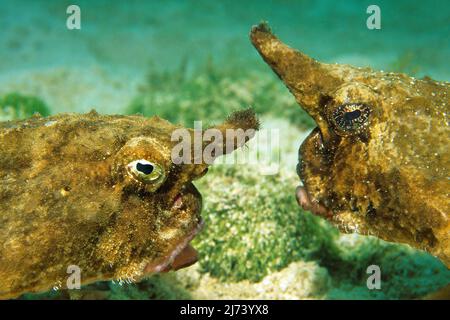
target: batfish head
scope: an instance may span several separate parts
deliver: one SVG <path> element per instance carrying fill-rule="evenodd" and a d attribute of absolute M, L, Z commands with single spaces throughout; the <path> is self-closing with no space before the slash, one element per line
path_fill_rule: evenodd
<path fill-rule="evenodd" d="M 232 151 L 241 146 L 253 136 L 258 127 L 258 122 L 253 110 L 245 110 L 233 114 L 222 124 L 204 130 L 183 128 L 156 117 L 148 119 L 142 131 L 136 136 L 129 138 L 114 157 L 112 166 L 113 188 L 120 198 L 122 212 L 112 223 L 110 230 L 100 245 L 99 255 L 107 262 L 113 246 L 120 242 L 120 258 L 112 255 L 111 262 L 114 266 L 114 278 L 138 278 L 151 273 L 178 269 L 197 262 L 197 253 L 189 243 L 202 228 L 202 219 L 200 214 L 202 206 L 201 196 L 192 182 L 205 175 L 209 166 L 216 157 Z M 248 133 L 240 138 L 226 139 L 226 130 L 238 130 Z"/>
<path fill-rule="evenodd" d="M 250 36 L 252 42 L 262 57 L 285 84 L 300 105 L 315 121 L 317 125 L 300 147 L 297 171 L 303 183 L 297 190 L 297 199 L 304 208 L 325 217 L 338 226 L 342 231 L 376 235 L 386 240 L 404 242 L 439 253 L 439 237 L 446 237 L 448 244 L 448 201 L 444 199 L 448 161 L 444 160 L 446 144 L 445 139 L 449 134 L 446 116 L 448 112 L 448 85 L 427 79 L 418 80 L 402 74 L 379 72 L 347 65 L 321 63 L 281 42 L 264 23 L 252 28 Z"/>

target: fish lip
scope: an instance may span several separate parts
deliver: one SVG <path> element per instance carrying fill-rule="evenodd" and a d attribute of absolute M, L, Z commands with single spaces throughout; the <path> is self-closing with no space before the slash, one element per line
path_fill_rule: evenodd
<path fill-rule="evenodd" d="M 190 182 L 183 186 L 173 199 L 172 205 L 169 209 L 170 211 L 175 212 L 187 207 L 187 201 L 183 201 L 183 198 L 188 197 L 193 197 L 197 202 L 188 208 L 192 210 L 192 214 L 198 217 L 198 222 L 189 232 L 175 247 L 171 248 L 168 254 L 164 256 L 160 262 L 156 264 L 151 261 L 144 261 L 141 274 L 145 276 L 156 273 L 165 272 L 172 270 L 177 270 L 191 265 L 197 261 L 197 259 L 189 262 L 189 264 L 184 264 L 172 269 L 172 265 L 175 260 L 190 244 L 190 243 L 195 237 L 204 227 L 204 222 L 200 214 L 202 210 L 202 198 L 200 193 L 194 185 Z"/>
<path fill-rule="evenodd" d="M 154 265 L 150 262 L 144 263 L 142 272 L 143 276 L 146 276 L 155 273 L 166 272 L 172 270 L 171 266 L 177 257 L 184 249 L 188 247 L 190 243 L 195 237 L 204 227 L 204 220 L 200 217 L 197 224 L 180 243 L 177 244 L 164 259 L 161 263 Z M 177 270 L 184 267 L 186 267 L 189 265 L 184 265 L 177 269 Z M 189 264 L 190 265 L 196 262 L 195 260 L 194 262 Z"/>
<path fill-rule="evenodd" d="M 312 197 L 308 189 L 305 185 L 301 185 L 296 188 L 296 199 L 299 206 L 301 206 L 303 210 L 312 212 L 313 214 L 324 218 L 327 220 L 332 220 L 335 216 L 331 210 L 322 204 L 322 202 Z"/>
<path fill-rule="evenodd" d="M 296 198 L 298 205 L 302 207 L 304 210 L 309 211 L 316 215 L 320 216 L 329 220 L 334 216 L 333 212 L 325 206 L 326 200 L 313 196 L 312 189 L 310 185 L 311 181 L 310 176 L 315 175 L 322 177 L 326 176 L 326 169 L 328 162 L 324 154 L 325 150 L 323 134 L 317 125 L 311 132 L 303 142 L 299 151 L 299 159 L 296 170 L 302 184 L 296 188 Z M 314 151 L 317 150 L 317 152 L 311 152 L 312 145 Z"/>

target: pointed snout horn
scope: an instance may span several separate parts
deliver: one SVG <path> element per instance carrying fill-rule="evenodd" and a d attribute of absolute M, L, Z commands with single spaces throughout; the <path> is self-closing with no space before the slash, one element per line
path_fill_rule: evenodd
<path fill-rule="evenodd" d="M 339 86 L 342 82 L 338 77 L 333 74 L 333 66 L 321 63 L 294 49 L 281 42 L 271 31 L 269 27 L 265 22 L 251 28 L 250 36 L 251 42 L 265 61 L 285 84 L 294 96 L 299 104 L 312 116 L 316 113 L 314 109 L 320 103 L 320 99 Z"/>

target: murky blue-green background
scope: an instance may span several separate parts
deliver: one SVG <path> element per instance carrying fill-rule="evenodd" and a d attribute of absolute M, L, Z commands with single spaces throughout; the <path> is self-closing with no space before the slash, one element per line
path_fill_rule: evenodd
<path fill-rule="evenodd" d="M 323 61 L 332 62 L 345 62 L 385 69 L 402 56 L 409 55 L 412 64 L 420 65 L 420 74 L 427 74 L 442 80 L 448 80 L 450 71 L 448 60 L 450 53 L 450 13 L 448 1 L 442 0 L 414 1 L 409 0 L 381 1 L 355 0 L 351 1 L 272 0 L 212 1 L 205 0 L 189 1 L 135 1 L 88 0 L 68 1 L 32 1 L 2 0 L 0 15 L 0 72 L 60 65 L 101 64 L 109 67 L 142 70 L 149 61 L 155 61 L 161 67 L 168 68 L 187 56 L 195 62 L 211 56 L 225 64 L 241 59 L 258 67 L 261 63 L 248 40 L 248 33 L 251 26 L 262 20 L 268 21 L 278 35 L 288 43 Z M 68 31 L 65 25 L 66 15 L 65 10 L 69 4 L 79 4 L 82 14 L 82 31 Z M 381 7 L 382 30 L 367 30 L 366 25 L 366 8 L 371 4 L 377 4 Z"/>

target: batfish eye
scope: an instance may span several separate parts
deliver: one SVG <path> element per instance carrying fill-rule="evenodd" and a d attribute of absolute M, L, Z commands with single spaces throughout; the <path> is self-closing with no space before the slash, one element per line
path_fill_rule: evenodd
<path fill-rule="evenodd" d="M 366 105 L 361 103 L 351 103 L 345 104 L 339 106 L 333 110 L 332 115 L 332 121 L 338 129 L 347 132 L 352 132 L 357 131 L 364 127 L 367 124 L 370 112 L 370 108 Z"/>
<path fill-rule="evenodd" d="M 158 165 L 154 163 L 148 161 L 144 159 L 139 159 L 141 160 L 137 160 L 130 162 L 127 166 L 127 170 L 136 178 L 141 181 L 145 183 L 153 183 L 161 180 L 164 176 L 164 172 L 162 168 Z"/>
<path fill-rule="evenodd" d="M 149 163 L 136 162 L 136 170 L 143 174 L 148 175 L 152 173 L 154 168 L 153 164 Z"/>

